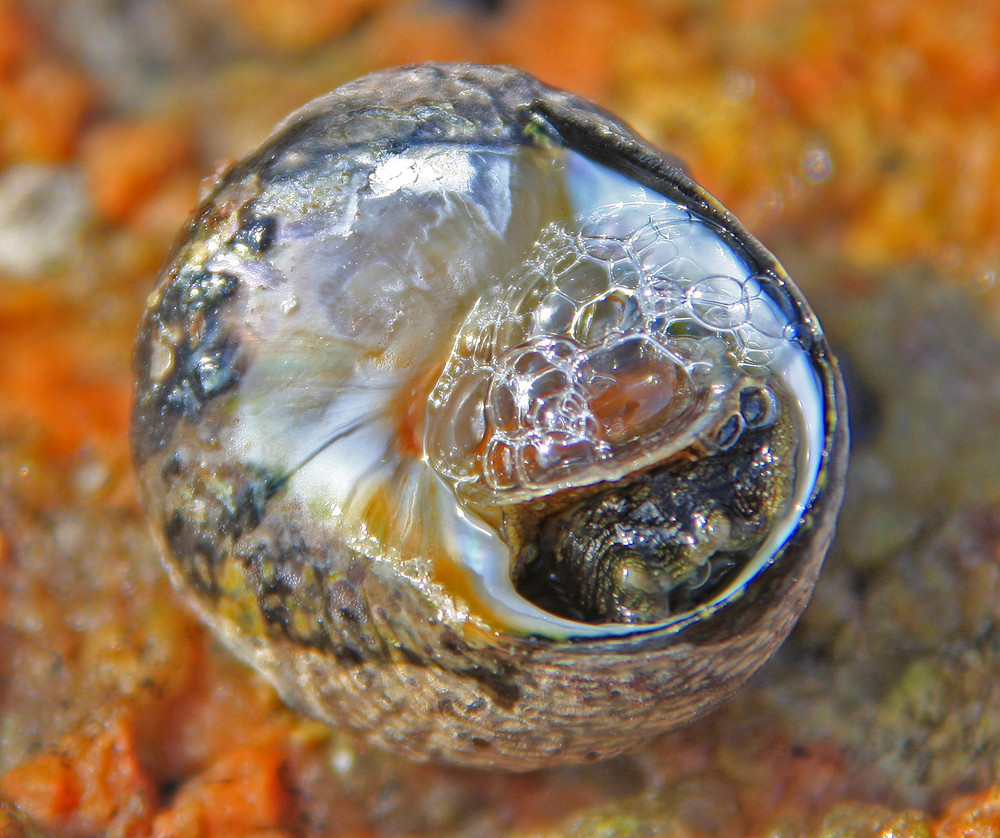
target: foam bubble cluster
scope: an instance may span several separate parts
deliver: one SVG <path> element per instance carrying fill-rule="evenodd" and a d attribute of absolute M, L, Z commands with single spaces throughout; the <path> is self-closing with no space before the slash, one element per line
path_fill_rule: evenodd
<path fill-rule="evenodd" d="M 709 438 L 732 407 L 735 392 L 749 380 L 766 386 L 782 351 L 795 336 L 789 322 L 744 262 L 711 225 L 680 206 L 664 200 L 614 204 L 547 228 L 523 265 L 480 299 L 464 324 L 430 401 L 428 453 L 436 468 L 465 493 L 481 497 L 521 497 L 545 489 L 589 482 L 600 465 L 600 479 L 615 479 L 608 463 L 620 461 L 622 473 Z"/>

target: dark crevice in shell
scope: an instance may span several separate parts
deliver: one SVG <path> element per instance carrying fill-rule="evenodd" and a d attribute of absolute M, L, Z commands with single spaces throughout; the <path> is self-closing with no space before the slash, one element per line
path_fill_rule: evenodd
<path fill-rule="evenodd" d="M 789 441 L 790 428 L 773 425 L 743 432 L 739 440 L 727 450 L 695 459 L 680 459 L 620 484 L 608 484 L 581 502 L 548 518 L 540 528 L 538 557 L 521 571 L 517 584 L 523 596 L 558 615 L 585 622 L 621 622 L 650 623 L 690 613 L 719 593 L 754 556 L 763 542 L 774 519 L 785 512 L 786 476 L 796 449 Z M 731 528 L 714 546 L 704 547 L 697 542 L 712 537 L 705 524 L 714 516 L 724 516 L 717 525 Z M 639 590 L 622 579 L 623 573 L 640 574 L 644 588 Z M 697 567 L 689 566 L 698 548 Z"/>

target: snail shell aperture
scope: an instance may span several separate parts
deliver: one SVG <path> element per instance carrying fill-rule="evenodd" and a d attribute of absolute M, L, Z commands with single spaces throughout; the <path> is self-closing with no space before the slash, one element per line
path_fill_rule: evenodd
<path fill-rule="evenodd" d="M 223 175 L 182 236 L 149 301 L 137 340 L 132 442 L 143 497 L 175 584 L 225 642 L 272 681 L 287 702 L 332 723 L 349 725 L 413 756 L 517 770 L 610 756 L 700 714 L 739 688 L 782 642 L 806 604 L 831 537 L 845 479 L 847 432 L 842 382 L 816 317 L 776 260 L 724 208 L 671 162 L 603 110 L 508 67 L 422 65 L 379 72 L 352 82 L 294 112 L 259 149 Z"/>

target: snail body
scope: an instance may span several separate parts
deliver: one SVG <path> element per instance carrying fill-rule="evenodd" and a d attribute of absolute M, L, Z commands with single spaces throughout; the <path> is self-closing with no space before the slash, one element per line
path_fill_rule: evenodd
<path fill-rule="evenodd" d="M 844 482 L 847 436 L 842 384 L 819 323 L 777 261 L 712 197 L 621 123 L 584 101 L 507 67 L 422 65 L 385 71 L 351 82 L 291 115 L 262 147 L 223 175 L 182 236 L 153 293 L 138 333 L 132 443 L 142 494 L 174 583 L 226 643 L 272 681 L 287 702 L 332 723 L 350 725 L 411 756 L 516 770 L 610 756 L 708 710 L 741 686 L 782 642 L 808 600 L 832 534 Z"/>

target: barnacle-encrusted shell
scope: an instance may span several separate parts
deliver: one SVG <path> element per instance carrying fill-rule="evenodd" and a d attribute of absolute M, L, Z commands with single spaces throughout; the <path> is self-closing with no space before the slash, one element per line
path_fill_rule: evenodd
<path fill-rule="evenodd" d="M 431 64 L 385 71 L 346 85 L 291 115 L 262 147 L 223 176 L 182 237 L 150 300 L 137 343 L 133 446 L 142 492 L 174 581 L 227 644 L 271 679 L 288 702 L 335 723 L 346 723 L 413 755 L 515 769 L 608 756 L 701 713 L 738 688 L 781 643 L 806 603 L 828 545 L 843 486 L 847 435 L 841 382 L 816 318 L 774 258 L 685 173 L 601 110 L 510 68 Z"/>

